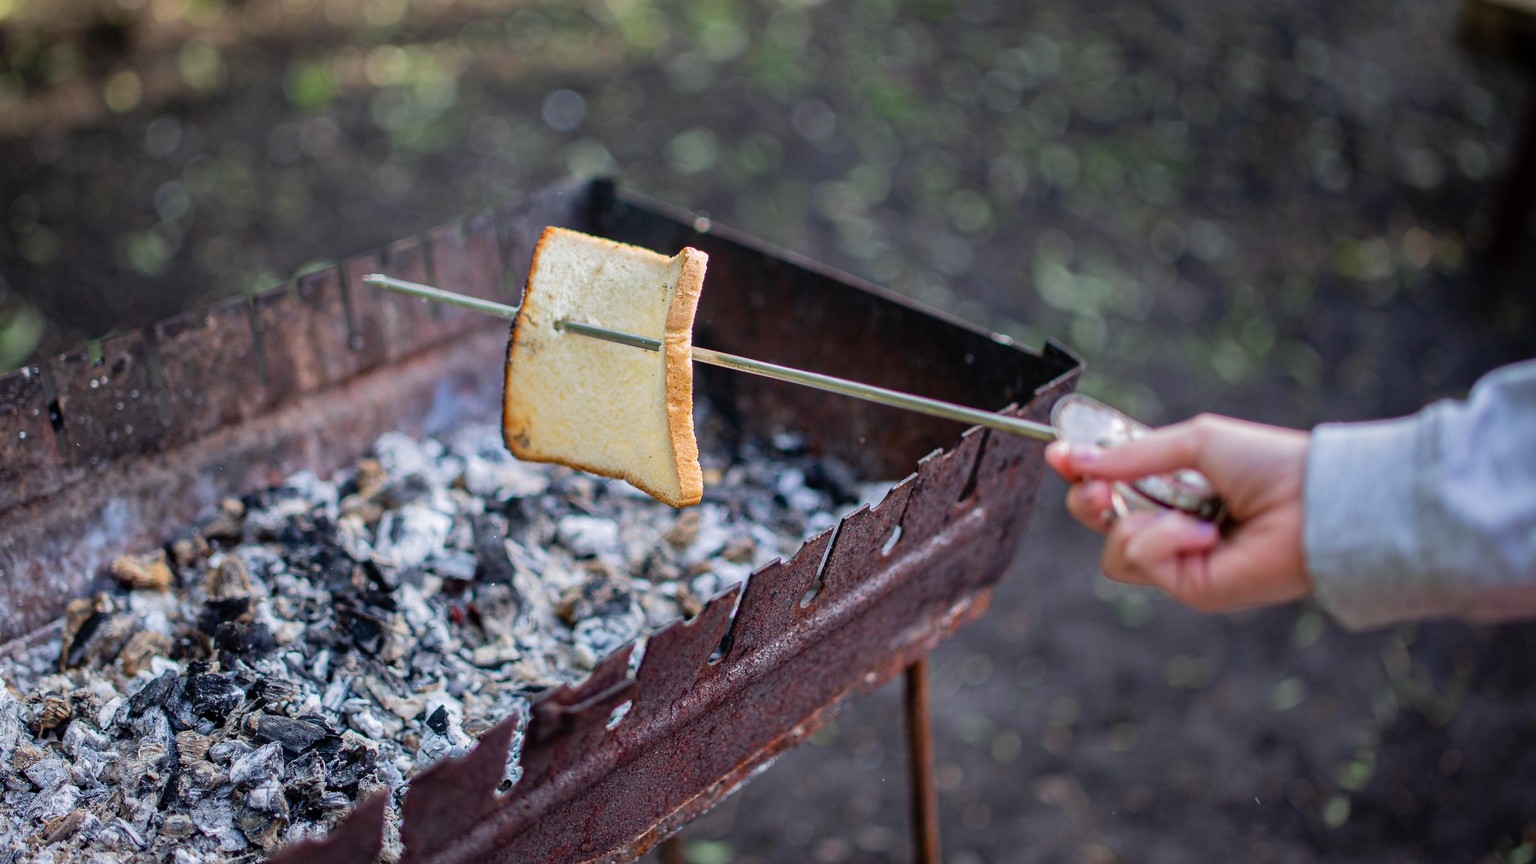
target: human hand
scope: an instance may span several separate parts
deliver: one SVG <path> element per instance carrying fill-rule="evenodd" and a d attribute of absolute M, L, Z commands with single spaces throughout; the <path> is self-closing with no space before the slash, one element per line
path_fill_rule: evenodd
<path fill-rule="evenodd" d="M 1100 563 L 1105 575 L 1120 582 L 1158 586 L 1179 601 L 1206 612 L 1285 602 L 1311 594 L 1312 582 L 1305 569 L 1302 539 L 1303 482 L 1310 436 L 1305 432 L 1204 414 L 1188 421 L 1157 429 L 1143 437 L 1110 449 L 1054 442 L 1046 450 L 1046 461 L 1072 485 L 1067 496 L 1068 511 L 1086 526 L 1107 533 Z M 1115 519 L 1112 501 L 1112 481 L 1127 481 L 1187 468 L 1201 472 L 1227 503 L 1231 524 L 1224 535 L 1216 526 L 1177 512 L 1132 512 Z"/>

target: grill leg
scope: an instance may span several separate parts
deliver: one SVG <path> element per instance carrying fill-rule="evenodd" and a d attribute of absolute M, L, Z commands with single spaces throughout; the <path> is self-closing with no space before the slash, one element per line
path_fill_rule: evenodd
<path fill-rule="evenodd" d="M 683 851 L 683 845 L 681 833 L 677 833 L 662 842 L 661 855 L 662 864 L 687 864 Z"/>
<path fill-rule="evenodd" d="M 934 778 L 934 756 L 929 708 L 928 664 L 926 656 L 907 667 L 905 671 L 905 698 L 906 730 L 908 746 L 911 807 L 915 860 L 920 864 L 940 864 L 942 857 L 940 844 L 937 796 Z"/>

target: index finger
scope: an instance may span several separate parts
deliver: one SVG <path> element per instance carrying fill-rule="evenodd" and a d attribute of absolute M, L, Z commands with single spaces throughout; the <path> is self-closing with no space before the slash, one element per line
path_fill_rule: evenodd
<path fill-rule="evenodd" d="M 1186 421 L 1156 429 L 1123 444 L 1108 448 L 1080 444 L 1064 445 L 1056 457 L 1062 464 L 1052 461 L 1052 466 L 1069 479 L 1085 476 L 1110 480 L 1132 480 L 1188 468 L 1198 469 L 1205 435 L 1198 421 Z M 1051 457 L 1048 447 L 1047 459 Z"/>
<path fill-rule="evenodd" d="M 1073 467 L 1070 446 L 1067 442 L 1058 440 L 1050 444 L 1045 448 L 1044 457 L 1048 465 L 1065 480 L 1070 483 L 1076 483 L 1083 479 L 1083 475 Z"/>

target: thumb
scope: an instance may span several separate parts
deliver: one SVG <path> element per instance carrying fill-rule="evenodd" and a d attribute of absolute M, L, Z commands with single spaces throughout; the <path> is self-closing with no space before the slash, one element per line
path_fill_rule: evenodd
<path fill-rule="evenodd" d="M 1072 444 L 1068 446 L 1065 461 L 1070 470 L 1080 475 L 1109 480 L 1132 480 L 1187 468 L 1199 468 L 1201 449 L 1198 431 L 1193 424 L 1186 422 L 1156 429 L 1140 437 L 1115 447 L 1107 448 L 1092 445 Z"/>

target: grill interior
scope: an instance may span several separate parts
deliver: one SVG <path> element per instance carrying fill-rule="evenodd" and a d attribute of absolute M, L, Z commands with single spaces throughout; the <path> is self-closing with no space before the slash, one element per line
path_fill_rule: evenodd
<path fill-rule="evenodd" d="M 685 214 L 628 198 L 602 182 L 563 184 L 267 292 L 104 341 L 98 360 L 85 350 L 0 378 L 0 639 L 23 639 L 57 618 L 68 598 L 89 593 L 115 555 L 160 544 L 222 498 L 275 483 L 299 467 L 327 473 L 359 455 L 384 430 L 433 433 L 497 413 L 505 324 L 387 294 L 360 283 L 362 274 L 378 271 L 504 302 L 514 298 L 535 239 L 546 224 L 563 225 L 664 251 L 694 244 L 712 256 L 694 339 L 700 345 L 989 409 L 1010 407 L 1037 420 L 1076 379 L 1079 362 L 1053 345 L 1038 354 Z M 814 732 L 844 695 L 877 686 L 980 611 L 1025 529 L 1040 476 L 1040 443 L 954 424 L 711 368 L 699 368 L 696 385 L 739 434 L 766 437 L 786 430 L 871 477 L 905 478 L 882 501 L 807 539 L 799 552 L 706 603 L 694 618 L 653 635 L 634 673 L 625 647 L 603 661 L 586 681 L 549 692 L 530 708 L 520 782 L 504 795 L 496 792 L 517 722 L 492 727 L 473 752 L 418 774 L 402 806 L 407 860 L 624 860 L 642 852 L 716 801 L 777 752 Z M 378 849 L 385 801 L 364 803 L 327 841 L 292 848 L 287 860 L 370 860 Z M 609 729 L 614 708 L 627 703 L 626 721 Z"/>

